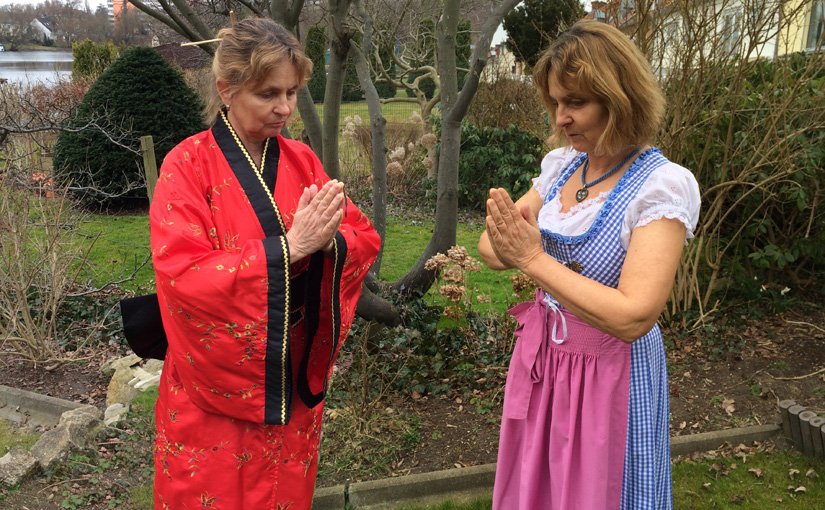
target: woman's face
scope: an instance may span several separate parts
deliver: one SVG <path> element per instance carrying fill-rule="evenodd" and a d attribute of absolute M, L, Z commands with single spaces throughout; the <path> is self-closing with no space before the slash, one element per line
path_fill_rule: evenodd
<path fill-rule="evenodd" d="M 575 79 L 570 79 L 564 84 L 558 82 L 555 76 L 551 74 L 548 81 L 549 95 L 556 109 L 555 121 L 557 126 L 565 133 L 572 147 L 577 151 L 589 153 L 593 151 L 599 139 L 606 128 L 609 116 L 608 109 L 593 96 L 579 90 Z"/>
<path fill-rule="evenodd" d="M 291 63 L 287 62 L 274 67 L 263 81 L 256 85 L 248 84 L 233 94 L 228 93 L 228 85 L 220 79 L 217 80 L 217 87 L 224 104 L 229 105 L 229 120 L 241 139 L 248 148 L 262 144 L 265 139 L 278 135 L 284 128 L 296 106 L 297 94 L 300 82 L 298 72 Z"/>

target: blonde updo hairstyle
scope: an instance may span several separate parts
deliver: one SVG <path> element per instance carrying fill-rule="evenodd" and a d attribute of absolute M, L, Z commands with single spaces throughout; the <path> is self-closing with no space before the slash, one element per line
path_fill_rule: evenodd
<path fill-rule="evenodd" d="M 555 126 L 556 108 L 549 95 L 549 80 L 551 76 L 565 88 L 572 88 L 593 96 L 608 110 L 608 123 L 594 150 L 595 155 L 613 155 L 622 153 L 631 147 L 638 147 L 652 142 L 657 134 L 665 113 L 665 99 L 660 86 L 647 60 L 630 38 L 614 27 L 598 21 L 580 21 L 558 37 L 551 46 L 540 58 L 534 69 L 533 78 L 541 98 L 551 118 L 551 126 Z M 563 130 L 556 128 L 550 137 L 550 145 L 559 146 L 569 145 Z"/>
<path fill-rule="evenodd" d="M 205 119 L 210 124 L 214 122 L 223 104 L 214 81 L 220 79 L 230 85 L 227 92 L 231 95 L 248 86 L 254 87 L 264 81 L 273 69 L 285 63 L 292 63 L 300 80 L 299 87 L 304 86 L 309 79 L 313 66 L 312 61 L 305 56 L 296 37 L 283 27 L 270 19 L 260 18 L 253 18 L 240 21 L 232 27 L 219 30 L 218 37 L 221 41 L 213 59 L 212 68 L 212 93 L 206 106 Z"/>

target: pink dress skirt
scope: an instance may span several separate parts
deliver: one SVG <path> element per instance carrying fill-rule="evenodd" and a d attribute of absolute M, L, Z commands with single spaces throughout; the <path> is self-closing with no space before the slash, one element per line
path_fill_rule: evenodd
<path fill-rule="evenodd" d="M 540 291 L 535 302 L 522 303 L 509 311 L 521 323 L 516 332 L 518 340 L 513 353 L 507 378 L 493 502 L 494 510 L 603 510 L 620 508 L 627 435 L 631 345 L 588 325 L 564 309 L 556 309 L 544 303 Z"/>

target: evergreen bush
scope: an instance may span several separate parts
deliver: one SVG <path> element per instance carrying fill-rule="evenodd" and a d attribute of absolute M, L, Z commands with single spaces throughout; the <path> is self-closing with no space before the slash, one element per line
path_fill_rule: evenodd
<path fill-rule="evenodd" d="M 325 59 L 326 41 L 326 36 L 323 28 L 313 26 L 308 29 L 305 50 L 305 55 L 313 61 L 313 72 L 307 84 L 308 89 L 314 102 L 321 103 L 324 101 L 326 82 L 326 64 Z"/>
<path fill-rule="evenodd" d="M 62 131 L 58 136 L 54 149 L 54 166 L 56 177 L 70 183 L 72 192 L 86 206 L 99 205 L 104 207 L 127 205 L 131 198 L 146 198 L 146 192 L 142 158 L 139 151 L 141 136 L 152 135 L 156 160 L 159 164 L 170 150 L 186 137 L 205 129 L 201 119 L 203 103 L 187 85 L 181 73 L 169 65 L 160 54 L 148 47 L 136 46 L 128 49 L 102 74 L 86 94 L 68 122 L 77 132 Z"/>
<path fill-rule="evenodd" d="M 479 127 L 465 120 L 462 124 L 462 142 L 459 163 L 458 206 L 484 211 L 487 193 L 490 188 L 499 187 L 506 189 L 514 198 L 519 197 L 528 191 L 532 185 L 532 178 L 539 175 L 539 166 L 545 147 L 539 138 L 528 132 L 521 131 L 513 124 L 504 129 L 495 127 Z"/>

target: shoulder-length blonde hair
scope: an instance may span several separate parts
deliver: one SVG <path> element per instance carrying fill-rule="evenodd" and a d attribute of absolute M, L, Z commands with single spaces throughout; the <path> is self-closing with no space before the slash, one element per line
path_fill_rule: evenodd
<path fill-rule="evenodd" d="M 214 122 L 222 105 L 215 83 L 218 78 L 230 85 L 228 91 L 231 95 L 246 86 L 254 86 L 262 82 L 274 68 L 284 63 L 292 63 L 300 80 L 299 87 L 304 86 L 309 79 L 313 66 L 312 61 L 304 54 L 296 37 L 283 27 L 270 19 L 262 18 L 251 18 L 240 21 L 232 27 L 223 29 L 217 34 L 221 41 L 212 62 L 212 90 L 204 115 L 206 121 L 210 124 Z"/>
<path fill-rule="evenodd" d="M 615 27 L 596 21 L 580 21 L 558 37 L 551 46 L 540 58 L 534 69 L 533 79 L 553 125 L 556 109 L 549 95 L 548 84 L 551 74 L 559 84 L 573 84 L 577 89 L 594 96 L 606 107 L 609 117 L 606 129 L 598 141 L 594 154 L 618 154 L 630 147 L 643 145 L 652 142 L 658 131 L 664 117 L 665 101 L 661 88 L 645 57 L 630 39 Z M 563 130 L 556 129 L 549 138 L 552 145 L 569 145 Z"/>

